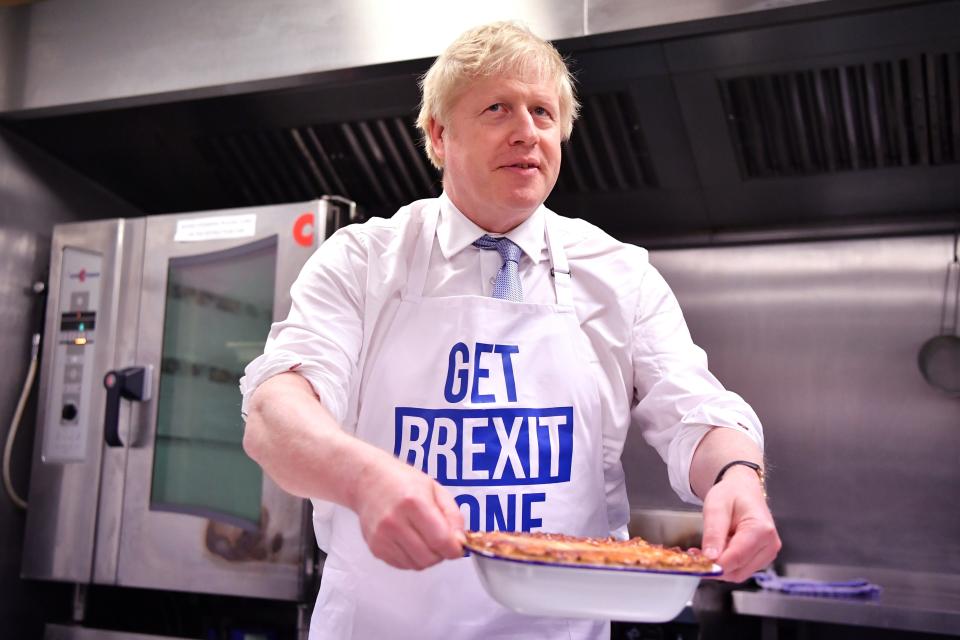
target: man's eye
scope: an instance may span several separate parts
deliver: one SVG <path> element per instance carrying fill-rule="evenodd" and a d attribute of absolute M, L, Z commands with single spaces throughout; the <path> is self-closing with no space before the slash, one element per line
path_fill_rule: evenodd
<path fill-rule="evenodd" d="M 502 111 L 503 107 L 503 105 L 499 103 L 495 103 L 497 104 L 490 105 L 487 110 L 493 112 L 497 112 Z"/>
<path fill-rule="evenodd" d="M 552 117 L 551 112 L 547 109 L 543 107 L 536 107 L 534 110 L 534 114 L 538 116 L 545 117 Z"/>

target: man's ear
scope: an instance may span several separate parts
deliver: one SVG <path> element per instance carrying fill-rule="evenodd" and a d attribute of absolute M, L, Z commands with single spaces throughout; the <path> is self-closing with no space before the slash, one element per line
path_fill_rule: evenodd
<path fill-rule="evenodd" d="M 445 153 L 443 135 L 445 131 L 445 127 L 434 118 L 431 118 L 428 127 L 428 132 L 433 150 L 436 156 L 442 161 L 445 159 Z"/>

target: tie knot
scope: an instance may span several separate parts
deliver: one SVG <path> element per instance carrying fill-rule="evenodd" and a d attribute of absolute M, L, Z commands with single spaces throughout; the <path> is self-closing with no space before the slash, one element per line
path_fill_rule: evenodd
<path fill-rule="evenodd" d="M 486 234 L 472 243 L 475 247 L 487 250 L 496 249 L 501 257 L 503 263 L 493 282 L 492 297 L 517 302 L 523 302 L 522 284 L 519 278 L 519 261 L 521 253 L 520 247 L 506 237 L 494 238 Z"/>
<path fill-rule="evenodd" d="M 506 237 L 495 238 L 485 234 L 485 235 L 473 242 L 473 245 L 481 249 L 496 249 L 504 261 L 511 261 L 518 264 L 522 252 L 519 246 Z"/>

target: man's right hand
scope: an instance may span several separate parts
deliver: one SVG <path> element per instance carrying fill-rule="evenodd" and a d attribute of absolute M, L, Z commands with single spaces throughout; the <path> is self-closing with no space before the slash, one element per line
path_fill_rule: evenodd
<path fill-rule="evenodd" d="M 296 373 L 285 373 L 266 380 L 252 395 L 244 436 L 244 448 L 283 489 L 297 496 L 317 498 L 346 506 L 358 514 L 364 537 L 374 555 L 392 566 L 404 569 L 424 569 L 446 558 L 454 559 L 462 556 L 462 544 L 465 540 L 463 518 L 451 495 L 431 478 L 384 451 L 345 432 L 318 399 L 307 381 Z"/>
<path fill-rule="evenodd" d="M 452 496 L 432 478 L 384 452 L 373 460 L 368 460 L 358 475 L 351 506 L 358 516 L 364 537 L 373 555 L 390 565 L 402 569 L 425 569 L 445 559 L 456 559 L 462 557 L 465 538 L 463 518 Z"/>

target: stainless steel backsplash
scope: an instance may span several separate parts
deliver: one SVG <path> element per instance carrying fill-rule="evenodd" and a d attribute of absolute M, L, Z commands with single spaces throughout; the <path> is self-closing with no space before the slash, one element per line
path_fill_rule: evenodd
<path fill-rule="evenodd" d="M 945 268 L 952 257 L 953 236 L 931 236 L 656 251 L 650 257 L 676 292 L 695 341 L 709 353 L 711 369 L 727 387 L 743 395 L 764 421 L 771 504 L 784 540 L 781 561 L 859 565 L 960 574 L 960 402 L 926 385 L 918 370 L 917 353 L 924 341 L 939 332 Z M 685 508 L 669 489 L 663 464 L 634 429 L 624 454 L 632 508 Z"/>

